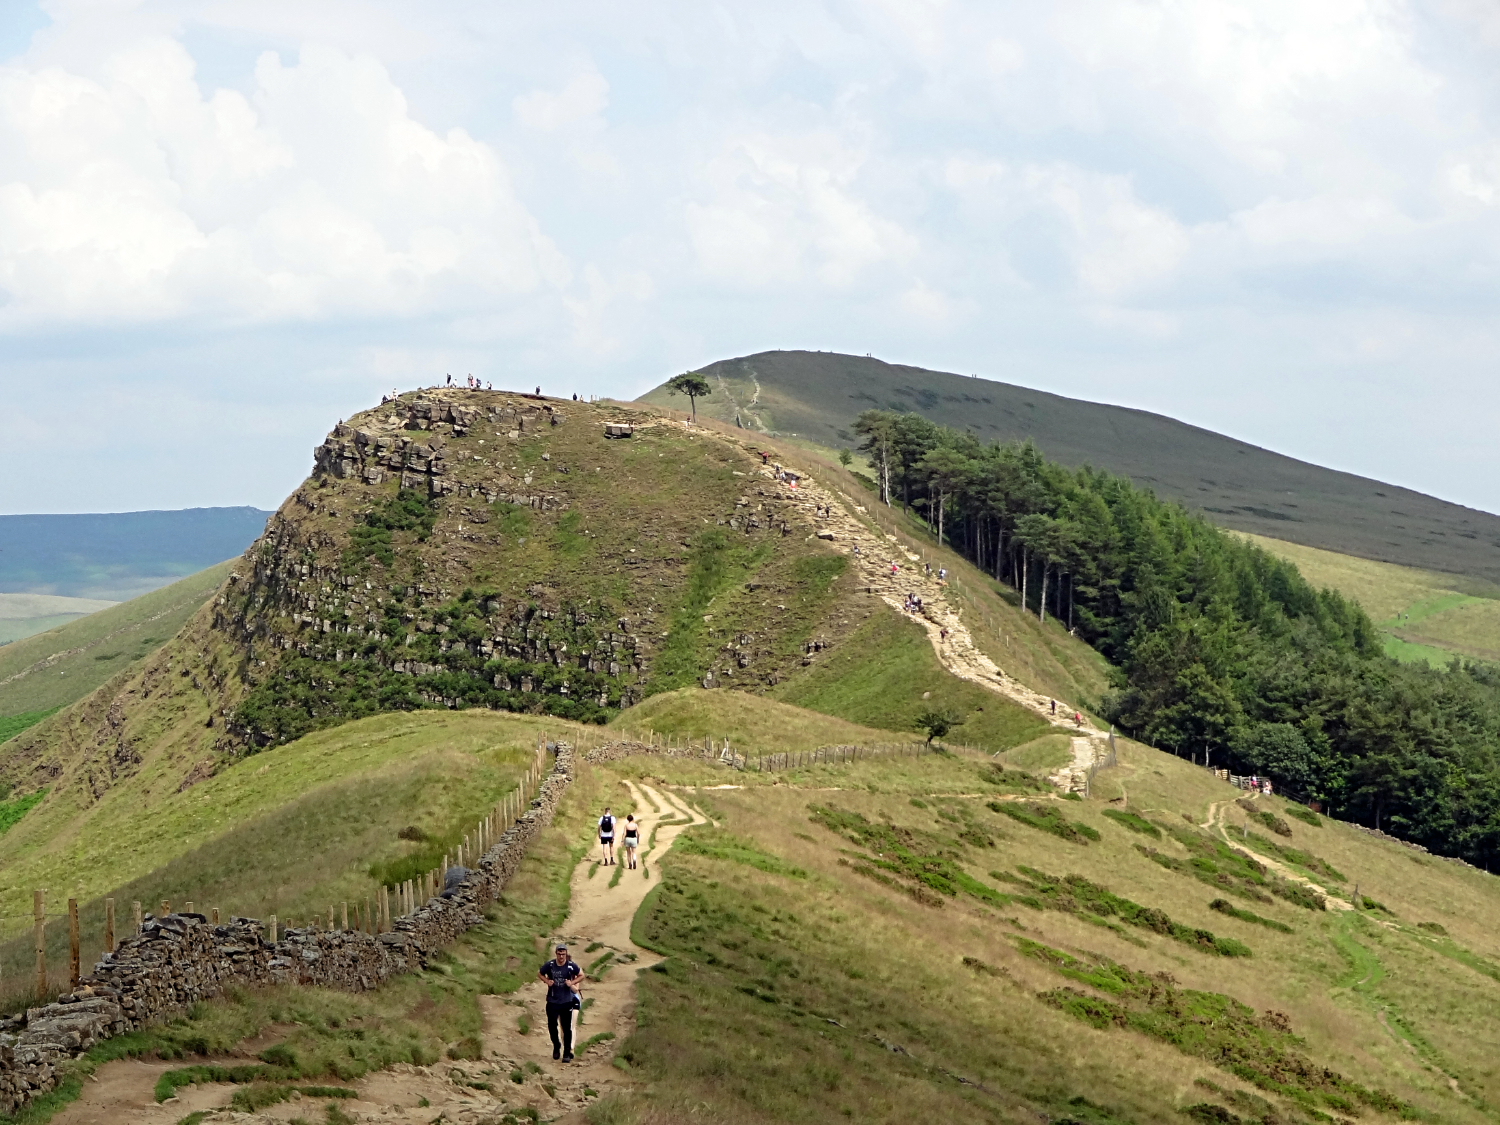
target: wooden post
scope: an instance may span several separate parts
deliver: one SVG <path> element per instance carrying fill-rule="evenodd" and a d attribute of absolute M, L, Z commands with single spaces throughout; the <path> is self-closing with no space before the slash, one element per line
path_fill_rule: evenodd
<path fill-rule="evenodd" d="M 342 923 L 341 928 L 344 932 L 349 930 L 349 920 L 348 901 L 342 901 Z"/>
<path fill-rule="evenodd" d="M 114 898 L 105 898 L 105 952 L 113 952 L 115 948 L 115 939 L 114 935 L 115 927 Z"/>
<path fill-rule="evenodd" d="M 220 923 L 220 911 L 218 907 L 213 907 L 211 910 L 211 923 L 216 926 Z"/>
<path fill-rule="evenodd" d="M 44 1002 L 47 990 L 45 954 L 45 914 L 44 891 L 34 890 L 34 939 L 37 997 L 39 1003 Z"/>
<path fill-rule="evenodd" d="M 364 932 L 372 935 L 375 933 L 373 921 L 372 907 L 371 900 L 367 897 L 365 901 L 363 917 L 364 925 Z"/>
<path fill-rule="evenodd" d="M 327 928 L 328 932 L 333 932 L 335 928 L 335 923 L 334 906 L 329 904 L 327 914 Z"/>
<path fill-rule="evenodd" d="M 276 915 L 272 914 L 265 924 L 269 927 L 269 932 L 271 936 L 271 944 L 275 945 L 278 939 L 276 931 Z"/>
<path fill-rule="evenodd" d="M 142 903 L 139 901 L 133 901 L 133 917 L 135 936 L 137 939 L 141 936 L 143 924 L 143 914 Z"/>
<path fill-rule="evenodd" d="M 69 969 L 70 991 L 76 990 L 80 975 L 80 935 L 77 902 L 76 898 L 69 898 L 68 903 L 69 929 Z"/>
<path fill-rule="evenodd" d="M 194 906 L 195 906 L 194 902 L 188 901 L 185 905 L 185 912 L 190 914 L 195 912 Z"/>
<path fill-rule="evenodd" d="M 171 913 L 171 908 L 168 900 L 161 900 L 160 905 L 160 917 L 165 917 Z"/>

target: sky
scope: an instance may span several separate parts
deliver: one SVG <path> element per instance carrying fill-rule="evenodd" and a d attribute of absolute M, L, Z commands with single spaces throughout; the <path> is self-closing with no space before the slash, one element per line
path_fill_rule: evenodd
<path fill-rule="evenodd" d="M 312 449 L 335 423 L 389 393 L 472 373 L 497 386 L 630 397 L 685 369 L 774 347 L 841 350 L 1157 411 L 1285 453 L 1500 513 L 1496 449 L 1500 299 L 1500 8 L 1479 0 L 968 3 L 957 0 L 640 0 L 636 3 L 364 0 L 0 0 L 0 399 L 5 417 L 0 512 L 75 512 L 279 503 L 310 471 Z"/>

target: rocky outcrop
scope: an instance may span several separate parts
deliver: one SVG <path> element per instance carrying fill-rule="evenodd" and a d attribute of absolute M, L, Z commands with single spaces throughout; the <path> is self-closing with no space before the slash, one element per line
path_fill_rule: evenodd
<path fill-rule="evenodd" d="M 101 1040 L 171 1018 L 195 1002 L 219 996 L 230 986 L 297 984 L 358 991 L 374 988 L 394 976 L 424 967 L 433 954 L 482 921 L 484 908 L 494 902 L 519 867 L 531 842 L 550 821 L 573 773 L 573 749 L 558 742 L 556 762 L 530 807 L 455 885 L 410 914 L 395 920 L 390 931 L 376 936 L 356 931 L 290 930 L 273 943 L 260 920 L 239 918 L 214 926 L 200 913 L 176 913 L 158 918 L 147 914 L 140 936 L 123 941 L 113 953 L 107 954 L 71 995 L 0 1024 L 0 1114 L 11 1114 L 57 1085 L 62 1067 Z"/>

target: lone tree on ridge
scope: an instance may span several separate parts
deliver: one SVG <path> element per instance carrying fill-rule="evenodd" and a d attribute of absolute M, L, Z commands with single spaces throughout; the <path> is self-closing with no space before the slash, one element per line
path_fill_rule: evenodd
<path fill-rule="evenodd" d="M 711 395 L 711 387 L 707 380 L 695 373 L 689 372 L 675 376 L 666 383 L 671 394 L 683 394 L 690 398 L 693 416 L 696 420 L 696 398 Z"/>

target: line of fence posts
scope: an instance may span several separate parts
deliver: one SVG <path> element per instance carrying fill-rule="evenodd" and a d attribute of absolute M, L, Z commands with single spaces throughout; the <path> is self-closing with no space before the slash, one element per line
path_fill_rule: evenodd
<path fill-rule="evenodd" d="M 442 867 L 394 886 L 382 885 L 373 899 L 353 903 L 354 928 L 373 935 L 390 931 L 394 917 L 408 916 L 442 891 L 443 875 L 451 865 L 474 864 L 522 814 L 545 777 L 547 737 L 539 733 L 536 750 L 520 784 L 497 802 L 493 810 L 478 821 L 474 830 L 465 834 L 453 852 L 444 852 Z M 46 891 L 37 888 L 33 893 L 33 944 L 35 963 L 35 996 L 39 1003 L 47 1001 L 48 975 L 46 956 Z M 67 899 L 68 920 L 68 978 L 70 990 L 76 988 L 81 977 L 82 946 L 78 899 Z M 115 900 L 111 897 L 104 899 L 104 953 L 117 949 Z M 326 929 L 350 930 L 350 902 L 343 901 L 337 919 L 334 904 L 327 906 Z M 141 936 L 145 915 L 141 901 L 132 902 L 132 937 Z M 269 915 L 264 926 L 270 943 L 278 942 L 282 927 L 276 914 Z M 160 917 L 172 913 L 170 900 L 160 901 Z M 220 921 L 220 909 L 213 907 L 208 920 L 216 926 Z M 195 903 L 189 900 L 183 905 L 186 913 L 195 913 Z M 394 915 L 391 904 L 393 892 L 397 903 Z"/>
<path fill-rule="evenodd" d="M 1085 774 L 1085 783 L 1084 794 L 1086 798 L 1091 796 L 1092 784 L 1095 775 L 1101 770 L 1116 767 L 1118 760 L 1115 733 L 1115 727 L 1111 725 L 1107 739 L 1108 749 L 1103 758 L 1096 759 L 1089 767 Z"/>
<path fill-rule="evenodd" d="M 810 750 L 781 752 L 752 759 L 746 758 L 740 768 L 757 772 L 770 772 L 800 768 L 820 764 L 841 764 L 860 761 L 876 756 L 916 756 L 933 751 L 932 745 L 924 742 L 877 743 L 869 747 L 850 745 L 825 746 Z M 971 751 L 975 749 L 964 744 L 963 749 Z"/>

